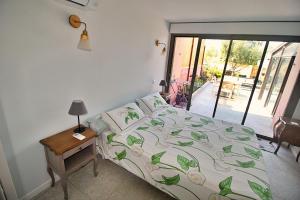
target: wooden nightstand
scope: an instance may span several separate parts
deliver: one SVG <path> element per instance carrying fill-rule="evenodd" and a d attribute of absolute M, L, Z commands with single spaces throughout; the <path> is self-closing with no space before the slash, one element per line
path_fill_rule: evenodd
<path fill-rule="evenodd" d="M 59 175 L 61 179 L 61 183 L 63 188 L 64 193 L 64 197 L 66 200 L 68 199 L 67 184 L 67 178 L 69 174 L 79 169 L 84 166 L 91 161 L 95 162 L 94 163 L 94 175 L 97 176 L 97 167 L 96 144 L 96 134 L 92 129 L 88 128 L 81 134 L 87 137 L 83 140 L 79 140 L 73 137 L 74 131 L 73 133 L 74 128 L 72 128 L 59 133 L 44 139 L 39 142 L 44 145 L 45 152 L 47 163 L 47 170 L 52 180 L 52 187 L 54 186 L 55 182 L 53 171 Z"/>

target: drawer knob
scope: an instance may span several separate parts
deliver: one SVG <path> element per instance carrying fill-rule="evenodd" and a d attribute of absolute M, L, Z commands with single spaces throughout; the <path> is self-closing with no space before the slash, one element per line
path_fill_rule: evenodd
<path fill-rule="evenodd" d="M 82 147 L 80 147 L 79 150 L 82 150 Z"/>

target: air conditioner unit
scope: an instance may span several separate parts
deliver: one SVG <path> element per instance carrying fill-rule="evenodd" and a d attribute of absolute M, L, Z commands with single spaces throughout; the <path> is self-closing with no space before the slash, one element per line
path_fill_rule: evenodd
<path fill-rule="evenodd" d="M 98 6 L 99 2 L 99 0 L 64 0 L 66 1 L 71 5 L 73 5 L 80 8 L 95 10 Z"/>

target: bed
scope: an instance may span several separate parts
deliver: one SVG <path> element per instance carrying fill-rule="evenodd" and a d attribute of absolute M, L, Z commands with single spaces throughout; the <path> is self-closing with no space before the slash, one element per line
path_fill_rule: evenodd
<path fill-rule="evenodd" d="M 189 112 L 185 110 L 165 105 L 150 114 L 142 117 L 137 120 L 125 129 L 116 133 L 116 131 L 105 131 L 100 134 L 98 141 L 101 151 L 103 157 L 110 160 L 153 185 L 176 199 L 187 200 L 201 200 L 258 199 L 267 200 L 272 199 L 269 183 L 261 151 L 258 147 L 255 131 L 251 128 L 210 118 Z"/>

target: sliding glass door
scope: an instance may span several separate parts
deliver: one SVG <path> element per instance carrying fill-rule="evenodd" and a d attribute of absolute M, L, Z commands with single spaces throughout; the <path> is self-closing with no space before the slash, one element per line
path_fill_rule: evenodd
<path fill-rule="evenodd" d="M 257 73 L 262 55 L 265 44 L 265 42 L 255 41 L 237 40 L 233 40 L 227 64 L 223 78 L 222 84 L 220 88 L 219 97 L 216 110 L 214 117 L 218 119 L 225 119 L 228 121 L 236 123 L 242 123 L 245 112 L 247 106 Z M 222 50 L 227 52 L 228 45 L 224 45 Z"/>
<path fill-rule="evenodd" d="M 199 114 L 215 118 L 256 128 L 259 133 L 268 137 L 272 137 L 272 116 L 276 109 L 293 63 L 295 59 L 295 54 L 299 46 L 298 43 L 294 43 L 260 40 L 232 39 L 232 36 L 228 36 L 229 40 L 224 36 L 220 39 L 215 39 L 219 36 L 171 36 L 170 55 L 167 74 L 168 90 L 172 95 L 171 104 L 176 107 L 185 108 Z M 207 40 L 205 37 L 213 37 Z"/>
<path fill-rule="evenodd" d="M 190 101 L 189 96 L 191 92 L 193 86 L 192 84 L 194 70 L 197 65 L 195 65 L 197 47 L 200 40 L 196 37 L 176 37 L 174 41 L 173 57 L 172 62 L 172 69 L 169 75 L 169 93 L 171 94 L 171 98 L 170 102 L 173 106 L 186 109 Z"/>
<path fill-rule="evenodd" d="M 270 85 L 270 89 L 269 89 L 267 97 L 265 101 L 265 106 L 269 105 L 270 104 L 276 104 L 277 99 L 278 95 L 282 92 L 282 85 L 284 84 L 286 76 L 286 72 L 289 71 L 293 64 L 295 59 L 295 54 L 297 51 L 298 47 L 298 43 L 289 43 L 286 47 L 282 49 L 280 60 L 276 69 L 274 76 Z"/>
<path fill-rule="evenodd" d="M 278 104 L 281 98 L 281 96 L 288 78 L 295 59 L 295 55 L 299 47 L 299 43 L 271 42 L 269 42 L 269 47 L 260 73 L 257 86 L 256 86 L 249 110 L 244 124 L 251 127 L 255 127 L 258 133 L 268 137 L 273 137 L 273 132 L 272 128 L 273 124 L 273 116 L 278 107 Z"/>
<path fill-rule="evenodd" d="M 228 40 L 206 39 L 202 39 L 200 53 L 198 63 L 198 69 L 195 78 L 194 88 L 193 93 L 191 99 L 191 105 L 190 109 L 192 112 L 201 114 L 207 116 L 212 116 L 214 111 L 215 103 L 217 98 L 218 90 L 220 86 L 221 76 L 222 78 L 226 58 L 227 54 L 227 50 L 223 48 L 229 45 L 230 41 Z"/>

